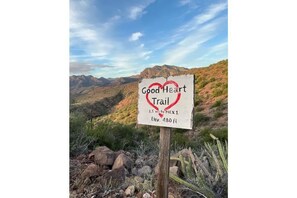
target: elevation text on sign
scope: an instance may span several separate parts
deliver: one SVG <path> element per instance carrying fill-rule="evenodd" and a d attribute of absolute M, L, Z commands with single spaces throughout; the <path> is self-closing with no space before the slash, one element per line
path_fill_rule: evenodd
<path fill-rule="evenodd" d="M 181 76 L 177 76 L 165 78 L 161 77 L 152 79 L 143 79 L 139 84 L 138 117 L 138 124 L 151 125 L 169 127 L 177 128 L 192 129 L 193 123 L 194 94 L 194 75 L 183 75 Z"/>

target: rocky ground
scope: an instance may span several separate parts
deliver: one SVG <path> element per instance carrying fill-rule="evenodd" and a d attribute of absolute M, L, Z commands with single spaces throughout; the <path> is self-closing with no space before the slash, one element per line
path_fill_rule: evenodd
<path fill-rule="evenodd" d="M 98 147 L 87 155 L 82 154 L 74 158 L 70 159 L 70 198 L 98 198 L 102 197 L 111 198 L 123 198 L 127 197 L 148 198 L 155 198 L 155 189 L 154 185 L 156 180 L 156 175 L 155 170 L 158 160 L 158 156 L 153 154 L 151 155 L 146 155 L 138 156 L 132 153 L 123 151 L 113 151 L 105 146 Z M 169 198 L 187 197 L 188 191 L 184 189 L 176 183 L 170 181 L 169 188 Z M 171 166 L 170 171 L 175 174 L 178 174 L 179 168 L 176 164 L 171 162 Z"/>

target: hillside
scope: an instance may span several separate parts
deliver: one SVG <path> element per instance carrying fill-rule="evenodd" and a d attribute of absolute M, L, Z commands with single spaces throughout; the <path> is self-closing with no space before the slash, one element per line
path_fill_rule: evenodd
<path fill-rule="evenodd" d="M 134 78 L 120 78 L 123 79 L 129 79 L 128 81 L 114 80 L 109 80 L 110 83 L 98 83 L 104 81 L 103 78 L 98 78 L 98 80 L 88 81 L 91 82 L 88 87 L 76 89 L 80 91 L 71 96 L 72 108 L 74 105 L 76 110 L 79 106 L 92 108 L 95 103 L 106 98 L 110 98 L 111 100 L 119 94 L 122 94 L 122 100 L 113 102 L 114 106 L 110 107 L 108 112 L 94 114 L 96 115 L 102 115 L 95 119 L 96 122 L 103 121 L 111 121 L 123 124 L 135 124 L 137 115 L 137 103 L 138 97 L 137 93 L 138 85 L 138 81 L 142 78 L 149 78 L 159 76 L 167 77 L 170 75 L 193 74 L 195 75 L 195 117 L 196 121 L 195 125 L 199 128 L 207 126 L 207 127 L 218 128 L 227 126 L 228 79 L 228 60 L 224 60 L 217 63 L 201 68 L 195 68 L 189 69 L 181 67 L 164 65 L 165 66 L 156 66 L 146 69 Z"/>
<path fill-rule="evenodd" d="M 90 77 L 89 84 L 78 81 L 77 85 L 71 87 L 70 102 L 70 187 L 70 197 L 76 198 L 81 197 L 155 197 L 159 146 L 159 127 L 149 126 L 140 126 L 136 125 L 138 93 L 138 82 L 144 77 L 150 77 L 189 74 L 195 74 L 195 96 L 194 129 L 190 130 L 172 129 L 170 149 L 170 171 L 169 194 L 173 197 L 198 197 L 196 192 L 200 192 L 210 197 L 228 197 L 228 128 L 228 60 L 224 60 L 206 67 L 188 69 L 175 66 L 156 66 L 146 69 L 138 75 L 126 78 L 108 79 L 109 83 L 100 85 L 95 77 Z M 192 174 L 196 170 L 201 170 L 196 174 Z M 193 158 L 195 163 L 190 163 Z"/>

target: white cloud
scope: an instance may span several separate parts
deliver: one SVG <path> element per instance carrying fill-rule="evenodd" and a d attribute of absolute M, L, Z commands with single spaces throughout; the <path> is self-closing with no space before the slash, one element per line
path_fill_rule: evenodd
<path fill-rule="evenodd" d="M 191 3 L 191 0 L 180 0 L 180 4 L 182 5 L 186 5 Z"/>
<path fill-rule="evenodd" d="M 164 62 L 167 64 L 171 64 L 175 65 L 182 64 L 184 60 L 188 57 L 187 56 L 196 51 L 206 42 L 213 38 L 216 34 L 216 30 L 219 25 L 220 25 L 221 21 L 220 17 L 219 19 L 212 21 L 212 22 L 202 26 L 193 31 L 175 45 L 170 49 L 167 52 L 165 56 Z"/>
<path fill-rule="evenodd" d="M 143 10 L 145 9 L 144 8 L 140 6 L 135 6 L 137 7 L 133 7 L 130 9 L 128 18 L 133 19 L 131 20 L 135 20 L 140 17 L 147 12 Z"/>
<path fill-rule="evenodd" d="M 220 43 L 213 46 L 209 48 L 209 50 L 201 56 L 196 59 L 195 60 L 195 61 L 199 61 L 211 58 L 224 57 L 227 55 L 228 43 L 227 41 Z"/>
<path fill-rule="evenodd" d="M 99 59 L 103 59 L 110 54 L 115 47 L 115 41 L 108 37 L 108 33 L 112 28 L 116 21 L 120 20 L 120 16 L 116 15 L 98 25 L 94 25 L 89 19 L 93 14 L 87 11 L 92 7 L 91 3 L 93 2 L 84 0 L 85 1 L 71 1 L 70 6 L 70 47 L 75 47 L 74 50 L 78 50 L 84 52 L 84 54 L 88 54 L 88 57 L 81 56 L 77 57 L 84 60 Z M 71 55 L 70 60 L 75 56 Z"/>
<path fill-rule="evenodd" d="M 227 9 L 227 2 L 222 2 L 224 3 L 219 3 L 210 5 L 208 9 L 202 13 L 197 15 L 191 20 L 187 23 L 182 26 L 178 29 L 178 32 L 184 33 L 185 32 L 189 32 L 194 30 L 197 29 L 198 26 L 203 24 L 213 19 L 218 16 L 221 12 Z"/>
<path fill-rule="evenodd" d="M 145 7 L 147 7 L 151 4 L 155 2 L 155 0 L 145 0 L 140 2 L 143 3 L 135 6 L 130 7 L 130 9 L 128 11 L 128 18 L 132 20 L 135 20 L 139 18 L 148 12 L 144 10 L 147 8 Z"/>
<path fill-rule="evenodd" d="M 134 32 L 136 33 L 132 33 L 131 37 L 130 35 L 129 41 L 133 41 L 140 40 L 138 39 L 144 35 L 140 32 Z"/>
<path fill-rule="evenodd" d="M 188 6 L 188 8 L 193 9 L 194 9 L 198 8 L 198 4 L 201 2 L 194 0 L 179 0 L 180 7 L 181 6 Z"/>
<path fill-rule="evenodd" d="M 222 2 L 224 3 L 220 3 L 211 5 L 207 11 L 207 12 L 204 13 L 195 17 L 195 19 L 198 24 L 202 24 L 214 18 L 221 12 L 227 9 L 227 2 Z"/>

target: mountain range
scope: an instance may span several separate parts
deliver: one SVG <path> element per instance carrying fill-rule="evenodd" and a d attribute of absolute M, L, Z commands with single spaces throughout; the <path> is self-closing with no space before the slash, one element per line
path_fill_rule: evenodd
<path fill-rule="evenodd" d="M 114 122 L 118 122 L 124 124 L 135 124 L 137 115 L 138 83 L 142 78 L 166 77 L 176 75 L 191 74 L 195 74 L 195 115 L 205 118 L 207 125 L 216 127 L 227 126 L 228 83 L 228 60 L 223 60 L 205 67 L 193 68 L 190 69 L 182 67 L 168 65 L 156 66 L 144 69 L 140 74 L 128 77 L 112 78 L 106 78 L 102 77 L 98 78 L 91 76 L 79 75 L 81 76 L 70 76 L 70 112 L 79 111 L 85 113 L 89 118 L 98 122 L 110 120 Z"/>

